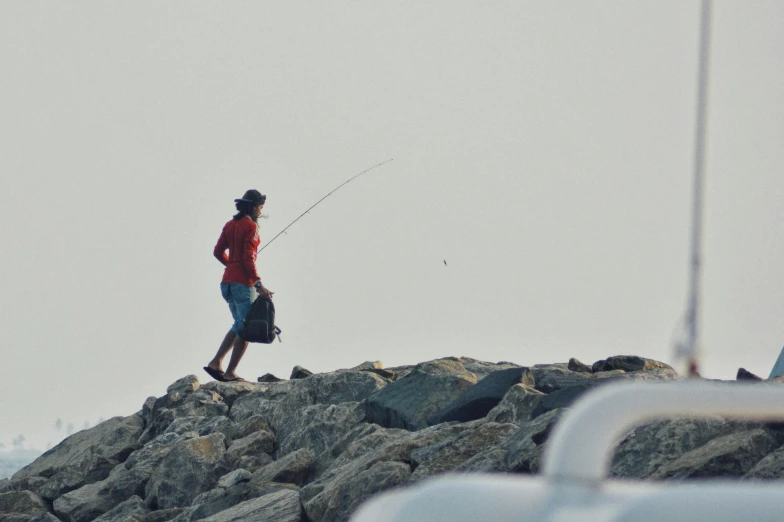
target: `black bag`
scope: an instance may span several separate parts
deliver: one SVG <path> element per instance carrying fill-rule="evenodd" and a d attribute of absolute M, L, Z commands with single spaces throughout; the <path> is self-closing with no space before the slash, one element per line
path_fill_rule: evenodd
<path fill-rule="evenodd" d="M 250 342 L 268 344 L 273 342 L 277 336 L 279 342 L 281 330 L 275 325 L 275 307 L 271 300 L 259 297 L 254 301 L 248 314 L 244 321 L 240 337 Z"/>

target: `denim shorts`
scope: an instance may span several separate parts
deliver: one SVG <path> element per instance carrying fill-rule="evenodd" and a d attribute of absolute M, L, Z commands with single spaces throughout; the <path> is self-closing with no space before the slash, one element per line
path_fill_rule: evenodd
<path fill-rule="evenodd" d="M 234 321 L 231 331 L 240 336 L 243 322 L 250 310 L 252 304 L 258 296 L 256 289 L 254 287 L 233 283 L 221 283 L 220 286 L 222 295 L 228 304 Z"/>

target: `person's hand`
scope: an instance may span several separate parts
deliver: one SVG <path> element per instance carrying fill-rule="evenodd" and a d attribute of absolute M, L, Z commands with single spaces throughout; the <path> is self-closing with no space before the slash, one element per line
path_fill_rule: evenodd
<path fill-rule="evenodd" d="M 271 291 L 265 287 L 262 287 L 259 293 L 261 297 L 271 300 L 273 296 L 274 292 Z"/>

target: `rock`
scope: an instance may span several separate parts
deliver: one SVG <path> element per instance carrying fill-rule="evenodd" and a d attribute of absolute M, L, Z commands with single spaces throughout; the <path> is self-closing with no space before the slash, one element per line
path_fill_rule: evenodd
<path fill-rule="evenodd" d="M 243 502 L 202 520 L 206 522 L 303 522 L 304 519 L 298 493 L 290 490 L 282 490 Z"/>
<path fill-rule="evenodd" d="M 373 373 L 385 379 L 392 381 L 396 380 L 397 376 L 394 371 L 389 370 L 380 368 L 378 369 L 369 369 L 359 370 L 361 371 Z"/>
<path fill-rule="evenodd" d="M 211 435 L 177 442 L 150 479 L 145 492 L 145 501 L 152 509 L 165 509 L 188 506 L 199 494 L 212 488 L 220 476 L 224 475 L 223 459 L 226 453 L 224 436 L 219 433 Z"/>
<path fill-rule="evenodd" d="M 219 479 L 218 483 L 218 487 L 227 489 L 239 483 L 244 482 L 249 482 L 252 476 L 252 475 L 249 471 L 242 469 L 237 469 L 225 475 Z"/>
<path fill-rule="evenodd" d="M 605 360 L 595 362 L 592 368 L 594 372 L 615 370 L 620 369 L 629 372 L 644 371 L 658 369 L 668 369 L 674 371 L 671 366 L 661 362 L 637 356 L 627 355 L 609 357 Z"/>
<path fill-rule="evenodd" d="M 51 502 L 64 494 L 86 485 L 86 479 L 84 474 L 80 471 L 76 469 L 66 469 L 57 473 L 36 490 L 36 494 L 45 500 Z"/>
<path fill-rule="evenodd" d="M 485 417 L 494 407 L 498 405 L 512 386 L 519 384 L 534 385 L 534 380 L 529 369 L 524 367 L 516 367 L 490 373 L 475 385 L 469 388 L 448 405 L 443 408 L 429 419 L 429 425 L 452 421 L 465 422 Z"/>
<path fill-rule="evenodd" d="M 411 471 L 408 464 L 400 462 L 378 462 L 368 469 L 361 472 L 347 481 L 343 482 L 336 486 L 336 490 L 325 504 L 317 502 L 318 497 L 305 505 L 305 510 L 309 519 L 313 522 L 346 522 L 355 509 L 365 500 L 374 494 L 408 482 L 411 476 Z"/>
<path fill-rule="evenodd" d="M 271 454 L 274 450 L 275 440 L 275 434 L 266 430 L 260 430 L 244 438 L 233 441 L 226 452 L 226 461 L 231 464 L 238 460 L 242 456 L 247 454 L 251 455 L 263 453 Z"/>
<path fill-rule="evenodd" d="M 0 478 L 0 494 L 8 491 L 11 489 L 10 484 L 10 479 L 8 478 Z"/>
<path fill-rule="evenodd" d="M 539 400 L 534 407 L 531 413 L 531 420 L 547 412 L 569 406 L 577 400 L 580 396 L 604 382 L 608 382 L 609 379 L 602 380 L 594 378 L 572 386 L 561 388 L 546 395 Z"/>
<path fill-rule="evenodd" d="M 286 455 L 278 460 L 273 462 L 253 473 L 252 484 L 256 484 L 262 482 L 278 482 L 295 484 L 302 487 L 308 480 L 312 473 L 314 458 L 313 454 L 306 448 L 303 448 Z"/>
<path fill-rule="evenodd" d="M 534 388 L 543 393 L 549 394 L 553 392 L 561 389 L 584 384 L 586 382 L 593 382 L 596 378 L 591 374 L 572 371 L 555 365 L 545 366 L 537 366 L 531 368 L 535 383 Z"/>
<path fill-rule="evenodd" d="M 727 422 L 716 416 L 697 419 L 689 418 L 658 421 L 634 428 L 621 440 L 614 455 L 609 476 L 620 478 L 630 478 L 643 479 L 648 478 L 662 466 L 673 462 L 685 454 L 702 446 L 716 438 L 745 429 L 749 425 Z"/>
<path fill-rule="evenodd" d="M 651 477 L 655 479 L 672 478 L 727 477 L 739 477 L 744 475 L 748 472 L 769 453 L 776 449 L 779 445 L 778 440 L 766 429 L 756 429 L 749 431 L 737 432 L 714 439 L 702 446 L 686 453 L 674 461 L 661 466 Z"/>
<path fill-rule="evenodd" d="M 299 494 L 302 489 L 294 484 L 288 483 L 266 482 L 257 482 L 255 483 L 251 482 L 243 496 L 243 501 L 256 498 L 283 490 L 293 491 Z"/>
<path fill-rule="evenodd" d="M 504 471 L 510 471 L 526 473 L 532 473 L 536 471 L 536 464 L 543 450 L 542 444 L 546 441 L 546 435 L 549 434 L 564 410 L 551 410 L 522 425 L 517 431 L 512 433 L 499 447 L 507 453 Z"/>
<path fill-rule="evenodd" d="M 225 404 L 230 407 L 232 406 L 236 399 L 253 392 L 257 391 L 257 385 L 247 382 L 237 382 L 227 383 L 216 381 L 212 381 L 202 386 L 202 389 L 216 393 L 222 397 Z"/>
<path fill-rule="evenodd" d="M 186 416 L 184 417 L 175 418 L 163 433 L 166 434 L 173 433 L 179 435 L 189 432 L 194 432 L 201 436 L 221 432 L 228 438 L 235 431 L 235 423 L 226 417 L 222 416 L 207 417 L 197 416 Z"/>
<path fill-rule="evenodd" d="M 571 358 L 568 363 L 567 369 L 570 371 L 582 373 L 593 373 L 592 367 L 590 367 L 575 358 Z"/>
<path fill-rule="evenodd" d="M 252 473 L 274 461 L 271 455 L 264 453 L 257 455 L 244 455 L 234 462 L 233 468 L 238 469 L 244 469 Z"/>
<path fill-rule="evenodd" d="M 171 392 L 155 401 L 152 410 L 150 422 L 139 439 L 139 444 L 145 444 L 164 432 L 176 419 L 184 417 L 210 417 L 227 415 L 229 408 L 220 395 L 204 387 L 190 393 L 182 393 L 178 391 Z"/>
<path fill-rule="evenodd" d="M 309 377 L 313 375 L 313 373 L 303 367 L 298 365 L 294 367 L 291 374 L 290 379 L 303 379 Z"/>
<path fill-rule="evenodd" d="M 128 470 L 123 463 L 115 467 L 107 478 L 101 481 L 89 484 L 63 495 L 54 501 L 53 505 L 55 514 L 59 517 L 69 522 L 88 522 L 109 511 L 127 499 L 135 495 L 142 495 L 147 478 L 134 469 Z"/>
<path fill-rule="evenodd" d="M 26 522 L 62 522 L 58 518 L 50 513 L 45 513 L 33 517 L 26 520 Z M 8 522 L 12 522 L 9 519 Z M 4 520 L 6 519 L 1 519 Z"/>
<path fill-rule="evenodd" d="M 221 478 L 218 487 L 201 494 L 194 499 L 191 507 L 187 508 L 176 518 L 174 522 L 188 522 L 201 520 L 231 508 L 246 500 L 245 496 L 249 489 L 249 473 L 241 473 L 233 472 Z M 221 486 L 221 482 L 229 485 L 225 487 Z"/>
<path fill-rule="evenodd" d="M 408 435 L 410 431 L 399 429 L 389 429 L 373 424 L 361 423 L 316 457 L 313 467 L 313 476 L 318 477 L 332 467 L 338 468 L 392 440 Z"/>
<path fill-rule="evenodd" d="M 174 443 L 182 438 L 174 433 L 167 433 L 158 437 L 130 455 L 124 464 L 127 470 L 134 469 L 144 477 L 149 479 L 164 459 L 174 447 Z"/>
<path fill-rule="evenodd" d="M 500 403 L 489 412 L 486 418 L 487 422 L 510 423 L 515 423 L 519 424 L 529 421 L 532 413 L 537 403 L 546 395 L 534 388 L 523 384 L 518 384 L 511 387 L 504 396 Z"/>
<path fill-rule="evenodd" d="M 748 471 L 743 478 L 756 479 L 774 479 L 779 480 L 784 478 L 784 447 L 780 447 L 763 458 Z"/>
<path fill-rule="evenodd" d="M 78 432 L 70 436 L 16 473 L 11 480 L 11 484 L 36 476 L 51 478 L 64 471 L 81 475 L 81 484 L 87 484 L 104 479 L 117 464 L 124 462 L 130 453 L 137 448 L 137 442 L 142 432 L 143 422 L 141 413 L 127 417 L 115 417 L 99 424 L 95 427 Z"/>
<path fill-rule="evenodd" d="M 167 388 L 167 394 L 172 394 L 176 393 L 184 395 L 194 392 L 199 389 L 200 385 L 198 377 L 195 375 L 188 375 L 176 381 Z"/>
<path fill-rule="evenodd" d="M 486 423 L 478 421 L 477 425 L 473 428 L 458 434 L 455 438 L 442 441 L 434 446 L 418 449 L 411 452 L 411 458 L 416 467 L 411 477 L 411 481 L 415 481 L 431 476 L 449 471 L 456 470 L 459 466 L 487 449 L 488 446 L 492 446 L 502 443 L 511 433 L 519 428 L 515 424 Z"/>
<path fill-rule="evenodd" d="M 368 371 L 375 370 L 383 368 L 383 363 L 380 361 L 366 361 L 350 369 L 350 371 Z"/>
<path fill-rule="evenodd" d="M 270 424 L 263 415 L 254 415 L 239 423 L 235 423 L 235 428 L 230 438 L 233 439 L 240 439 L 259 431 L 263 430 L 268 431 L 272 431 Z"/>
<path fill-rule="evenodd" d="M 184 508 L 174 508 L 170 509 L 153 511 L 147 514 L 141 522 L 167 522 L 176 519 L 176 517 L 184 511 Z"/>
<path fill-rule="evenodd" d="M 453 360 L 460 363 L 469 372 L 474 373 L 478 382 L 484 379 L 489 375 L 496 372 L 511 369 L 520 368 L 520 366 L 514 363 L 508 362 L 489 363 L 484 361 L 480 361 L 469 357 L 461 357 L 457 358 L 447 358 L 444 360 Z"/>
<path fill-rule="evenodd" d="M 270 373 L 267 373 L 257 378 L 257 381 L 261 383 L 265 383 L 278 382 L 285 380 L 280 378 L 279 378 Z"/>
<path fill-rule="evenodd" d="M 143 522 L 150 511 L 142 499 L 138 496 L 134 495 L 127 500 L 122 502 L 112 509 L 96 519 L 95 522 Z"/>
<path fill-rule="evenodd" d="M 292 414 L 277 430 L 276 437 L 277 453 L 279 457 L 305 447 L 314 455 L 318 455 L 343 437 L 365 418 L 365 408 L 358 402 L 345 402 L 338 404 L 318 404 L 301 409 Z"/>
<path fill-rule="evenodd" d="M 476 376 L 468 371 L 458 362 L 443 359 L 420 364 L 408 375 L 391 383 L 365 400 L 365 410 L 368 422 L 373 422 L 388 428 L 401 428 L 413 431 L 427 427 L 427 420 L 431 416 L 456 399 L 466 390 L 476 384 Z"/>
<path fill-rule="evenodd" d="M 737 372 L 736 380 L 741 381 L 741 380 L 752 381 L 762 381 L 762 378 L 748 371 L 744 368 L 739 368 Z"/>
<path fill-rule="evenodd" d="M 43 500 L 31 491 L 9 491 L 4 493 L 0 493 L 0 520 L 3 515 L 11 514 L 28 515 L 31 517 L 42 514 L 48 513 L 49 510 Z"/>

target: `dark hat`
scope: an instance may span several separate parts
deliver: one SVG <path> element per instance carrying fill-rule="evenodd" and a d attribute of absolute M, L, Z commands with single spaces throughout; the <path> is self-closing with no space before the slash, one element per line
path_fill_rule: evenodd
<path fill-rule="evenodd" d="M 266 195 L 261 194 L 259 191 L 251 189 L 246 192 L 241 199 L 235 199 L 234 202 L 246 202 L 254 204 L 256 206 L 265 204 L 266 199 Z"/>

